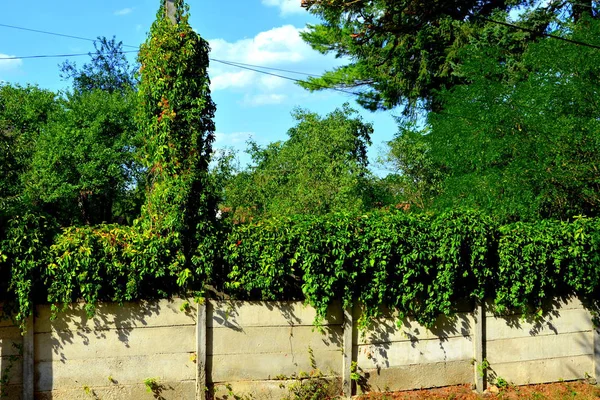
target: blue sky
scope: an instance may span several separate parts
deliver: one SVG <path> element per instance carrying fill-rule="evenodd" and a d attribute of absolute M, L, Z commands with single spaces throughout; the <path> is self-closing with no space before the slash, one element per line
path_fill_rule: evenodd
<path fill-rule="evenodd" d="M 316 74 L 340 64 L 333 56 L 324 56 L 314 51 L 300 39 L 299 33 L 307 24 L 319 22 L 299 6 L 300 0 L 189 0 L 192 27 L 212 44 L 211 58 Z M 242 165 L 249 159 L 242 154 L 247 139 L 251 137 L 260 144 L 286 139 L 286 131 L 295 124 L 289 113 L 297 106 L 324 114 L 347 102 L 360 111 L 352 95 L 331 91 L 309 92 L 286 80 L 212 62 L 210 70 L 212 95 L 217 105 L 216 123 L 217 147 L 231 147 L 239 151 Z M 160 0 L 96 0 L 81 2 L 61 0 L 22 0 L 18 2 L 4 2 L 0 24 L 4 24 L 89 38 L 116 36 L 124 44 L 136 46 L 143 42 L 160 4 Z M 93 50 L 92 42 L 0 27 L 0 57 L 51 54 L 86 53 Z M 46 59 L 0 60 L 0 81 L 23 84 L 30 83 L 54 90 L 64 90 L 68 84 L 60 79 L 58 66 L 64 59 L 47 57 Z M 364 120 L 374 123 L 375 131 L 369 155 L 373 161 L 385 141 L 390 140 L 397 130 L 391 112 L 373 113 L 361 110 Z M 80 64 L 87 61 L 88 56 L 69 58 Z M 282 74 L 302 79 L 303 75 Z M 380 174 L 384 172 L 372 165 L 374 171 Z"/>

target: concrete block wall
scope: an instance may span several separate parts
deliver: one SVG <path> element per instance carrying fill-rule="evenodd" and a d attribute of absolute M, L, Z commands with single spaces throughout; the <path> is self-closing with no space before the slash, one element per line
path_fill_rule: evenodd
<path fill-rule="evenodd" d="M 248 395 L 255 399 L 284 398 L 298 378 L 315 372 L 315 367 L 331 382 L 334 393 L 348 396 L 364 389 L 378 391 L 414 389 L 473 383 L 480 390 L 498 378 L 517 384 L 549 382 L 590 377 L 600 378 L 600 334 L 593 326 L 590 313 L 575 299 L 555 302 L 553 310 L 540 321 L 526 321 L 519 315 L 494 316 L 479 305 L 472 311 L 466 310 L 451 318 L 440 317 L 433 329 L 427 329 L 408 317 L 399 322 L 392 314 L 375 321 L 370 330 L 359 333 L 356 322 L 361 317 L 359 307 L 344 310 L 340 304 L 332 306 L 320 330 L 314 327 L 315 310 L 298 302 L 260 302 L 210 301 L 202 304 L 176 299 L 118 305 L 101 304 L 94 318 L 87 318 L 81 304 L 75 304 L 54 320 L 50 320 L 50 306 L 38 306 L 36 316 L 28 322 L 28 332 L 23 336 L 18 328 L 6 321 L 0 322 L 0 376 L 12 362 L 9 378 L 2 383 L 10 399 L 186 399 L 225 398 Z M 356 363 L 363 378 L 353 392 L 350 379 L 352 363 Z M 149 378 L 156 384 L 149 390 L 145 383 Z"/>
<path fill-rule="evenodd" d="M 590 314 L 576 298 L 554 302 L 552 311 L 539 321 L 526 320 L 520 315 L 511 315 L 495 316 L 487 312 L 485 318 L 485 357 L 489 365 L 487 373 L 489 382 L 493 383 L 499 378 L 518 385 L 581 379 L 594 376 L 595 362 L 594 348 L 595 332 Z"/>
<path fill-rule="evenodd" d="M 323 323 L 321 329 L 316 329 L 313 324 L 316 315 L 315 310 L 298 302 L 279 302 L 275 303 L 255 302 L 210 302 L 207 309 L 207 377 L 215 397 L 226 397 L 230 390 L 237 395 L 250 395 L 254 398 L 270 398 L 279 399 L 285 397 L 291 384 L 295 384 L 300 376 L 316 372 L 314 365 L 324 376 L 336 381 L 342 374 L 342 307 L 331 307 L 328 318 Z"/>
<path fill-rule="evenodd" d="M 36 399 L 88 399 L 92 398 L 111 399 L 153 399 L 157 395 L 167 398 L 194 399 L 196 390 L 196 339 L 196 311 L 192 301 L 187 310 L 183 309 L 184 300 L 178 299 L 171 301 L 146 302 L 126 304 L 122 307 L 116 304 L 104 304 L 99 306 L 95 316 L 89 320 L 81 305 L 75 305 L 51 322 L 49 306 L 38 306 L 34 327 L 34 386 Z M 144 381 L 152 378 L 157 385 L 150 392 Z"/>
<path fill-rule="evenodd" d="M 392 315 L 376 321 L 372 328 L 366 332 L 355 332 L 353 350 L 356 355 L 357 365 L 366 379 L 358 390 L 392 391 L 473 383 L 473 366 L 474 350 L 473 335 L 474 323 L 472 313 L 458 313 L 452 320 L 441 316 L 432 330 L 426 328 L 409 317 L 400 321 Z M 361 314 L 357 313 L 354 319 L 358 320 Z"/>
<path fill-rule="evenodd" d="M 23 387 L 23 372 L 22 351 L 23 341 L 20 329 L 9 321 L 5 320 L 0 320 L 0 379 L 3 379 L 0 383 L 0 395 L 4 395 L 10 399 L 21 399 Z"/>

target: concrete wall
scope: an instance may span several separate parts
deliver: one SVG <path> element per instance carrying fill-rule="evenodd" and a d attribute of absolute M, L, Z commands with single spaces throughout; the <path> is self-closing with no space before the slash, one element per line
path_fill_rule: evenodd
<path fill-rule="evenodd" d="M 55 320 L 50 321 L 50 306 L 38 306 L 38 316 L 35 320 L 34 338 L 35 382 L 35 397 L 39 399 L 152 399 L 159 395 L 165 398 L 194 399 L 196 373 L 195 354 L 196 311 L 192 302 L 188 311 L 181 311 L 183 300 L 178 299 L 173 301 L 148 302 L 127 304 L 123 307 L 113 304 L 100 305 L 94 318 L 88 319 L 81 306 L 74 306 Z M 147 378 L 155 379 L 157 385 L 154 391 L 149 392 L 144 382 Z"/>
<path fill-rule="evenodd" d="M 539 321 L 526 320 L 520 315 L 494 316 L 488 312 L 485 318 L 485 356 L 490 365 L 488 372 L 488 381 L 493 383 L 498 377 L 518 385 L 580 379 L 594 376 L 594 339 L 595 333 L 590 314 L 576 298 L 555 302 L 552 311 Z"/>
<path fill-rule="evenodd" d="M 318 370 L 322 375 L 335 381 L 342 373 L 342 314 L 341 307 L 331 307 L 328 318 L 319 330 L 314 328 L 315 310 L 297 302 L 262 303 L 258 302 L 210 302 L 207 312 L 207 376 L 216 396 L 221 397 L 228 395 L 227 383 L 235 394 L 247 394 L 257 398 L 269 398 L 280 399 L 286 395 L 289 386 L 297 383 L 296 378 L 306 375 L 315 374 Z"/>
<path fill-rule="evenodd" d="M 0 394 L 6 395 L 10 399 L 21 399 L 23 376 L 22 349 L 23 342 L 20 329 L 8 321 L 4 320 L 0 320 L 0 379 L 3 380 L 0 384 Z M 4 381 L 4 376 L 6 376 L 6 381 Z"/>
<path fill-rule="evenodd" d="M 202 399 L 207 397 L 228 398 L 249 395 L 256 399 L 285 397 L 300 378 L 317 374 L 327 381 L 333 394 L 350 394 L 351 361 L 355 361 L 362 377 L 354 392 L 415 389 L 460 384 L 475 384 L 482 390 L 486 380 L 492 384 L 498 378 L 517 384 L 548 382 L 600 376 L 600 340 L 589 313 L 578 300 L 555 302 L 553 310 L 540 321 L 526 321 L 518 315 L 495 316 L 479 307 L 473 312 L 466 310 L 451 318 L 440 317 L 433 329 L 426 329 L 411 318 L 399 321 L 392 315 L 381 317 L 367 332 L 358 332 L 355 322 L 361 317 L 359 309 L 343 310 L 340 304 L 332 307 L 320 330 L 314 327 L 315 310 L 298 302 L 230 302 L 212 301 L 201 305 L 176 299 L 123 305 L 107 304 L 99 306 L 95 318 L 87 318 L 82 306 L 76 304 L 51 322 L 49 306 L 38 306 L 36 316 L 27 335 L 21 336 L 19 329 L 6 321 L 0 323 L 0 376 L 13 363 L 5 388 L 9 399 L 155 399 Z M 156 385 L 149 391 L 144 381 L 152 378 Z M 490 365 L 484 375 L 481 365 Z"/>
<path fill-rule="evenodd" d="M 452 320 L 444 317 L 439 318 L 434 329 L 429 330 L 410 318 L 406 318 L 398 323 L 398 319 L 391 315 L 376 321 L 372 329 L 364 333 L 355 332 L 353 350 L 356 355 L 357 364 L 366 378 L 359 390 L 393 391 L 461 384 L 473 382 L 473 370 L 474 346 L 472 336 L 474 325 L 473 316 L 469 313 L 458 313 Z M 355 321 L 361 316 L 356 312 Z"/>

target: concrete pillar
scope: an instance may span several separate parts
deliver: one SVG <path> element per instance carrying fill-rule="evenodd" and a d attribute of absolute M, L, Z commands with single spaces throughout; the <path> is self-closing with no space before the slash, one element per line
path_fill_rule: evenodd
<path fill-rule="evenodd" d="M 206 321 L 207 313 L 207 299 L 201 304 L 197 304 L 196 340 L 196 394 L 195 398 L 198 400 L 205 400 L 207 396 L 206 361 L 206 335 L 207 325 Z"/>
<path fill-rule="evenodd" d="M 349 399 L 352 395 L 352 386 L 351 373 L 353 342 L 353 324 L 352 307 L 346 307 L 343 311 L 343 346 L 342 385 L 342 389 L 344 397 Z"/>
<path fill-rule="evenodd" d="M 171 21 L 174 24 L 176 24 L 175 13 L 176 9 L 175 7 L 174 0 L 165 0 L 165 10 L 167 14 L 167 16 Z"/>
<path fill-rule="evenodd" d="M 26 322 L 26 331 L 23 336 L 22 345 L 22 371 L 23 373 L 22 400 L 34 400 L 34 316 L 29 316 Z"/>
<path fill-rule="evenodd" d="M 474 320 L 475 322 L 473 339 L 474 347 L 474 377 L 476 389 L 478 393 L 482 393 L 485 389 L 486 371 L 484 367 L 484 353 L 485 331 L 485 309 L 482 302 L 478 302 L 475 307 L 474 314 Z"/>
<path fill-rule="evenodd" d="M 600 383 L 600 326 L 594 326 L 593 330 L 594 336 L 594 377 L 597 385 Z"/>

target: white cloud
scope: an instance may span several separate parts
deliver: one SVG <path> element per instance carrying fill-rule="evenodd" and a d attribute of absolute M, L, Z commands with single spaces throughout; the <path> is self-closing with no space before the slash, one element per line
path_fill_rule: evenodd
<path fill-rule="evenodd" d="M 262 0 L 262 4 L 271 7 L 278 7 L 282 16 L 286 16 L 286 15 L 305 12 L 305 11 L 301 6 L 301 0 Z"/>
<path fill-rule="evenodd" d="M 244 63 L 265 65 L 266 64 L 289 63 L 294 63 L 302 61 L 309 57 L 313 51 L 301 38 L 299 33 L 303 30 L 290 25 L 274 28 L 268 31 L 258 33 L 254 38 L 248 39 L 242 39 L 232 43 L 226 41 L 222 39 L 217 39 L 209 40 L 212 49 L 211 56 L 214 58 Z"/>
<path fill-rule="evenodd" d="M 243 102 L 244 105 L 253 107 L 265 105 L 281 104 L 287 99 L 287 95 L 272 93 L 262 93 L 264 94 L 248 95 L 245 96 Z"/>
<path fill-rule="evenodd" d="M 134 11 L 134 8 L 123 8 L 125 9 L 121 9 L 114 12 L 114 15 L 119 16 L 124 16 L 129 14 Z"/>
<path fill-rule="evenodd" d="M 220 90 L 231 88 L 240 88 L 245 87 L 249 85 L 253 82 L 256 73 L 251 71 L 245 70 L 238 71 L 236 72 L 222 72 L 214 75 L 211 79 L 211 90 L 215 91 Z"/>
<path fill-rule="evenodd" d="M 229 91 L 237 94 L 242 105 L 252 107 L 277 104 L 296 101 L 305 91 L 299 87 L 291 80 L 268 74 L 282 75 L 294 79 L 306 79 L 306 75 L 293 73 L 289 71 L 304 72 L 308 74 L 318 74 L 341 64 L 343 60 L 336 60 L 333 56 L 323 55 L 315 51 L 301 39 L 300 34 L 304 28 L 297 28 L 291 25 L 285 25 L 258 33 L 253 37 L 230 42 L 220 38 L 214 39 L 209 39 L 211 50 L 210 56 L 212 60 L 209 71 L 212 91 Z M 214 60 L 244 64 L 240 66 L 236 66 L 220 63 Z M 260 67 L 275 68 L 275 70 L 262 69 L 263 73 L 252 70 Z"/>
<path fill-rule="evenodd" d="M 9 55 L 1 53 L 0 54 L 0 70 L 4 71 L 8 71 L 16 69 L 20 67 L 23 63 L 24 62 L 20 59 L 5 59 L 7 58 L 16 57 L 13 55 Z"/>
<path fill-rule="evenodd" d="M 255 135 L 251 132 L 235 132 L 229 133 L 219 132 L 215 132 L 215 138 L 214 147 L 220 147 L 218 148 L 226 147 L 243 148 L 247 140 L 253 137 Z"/>

